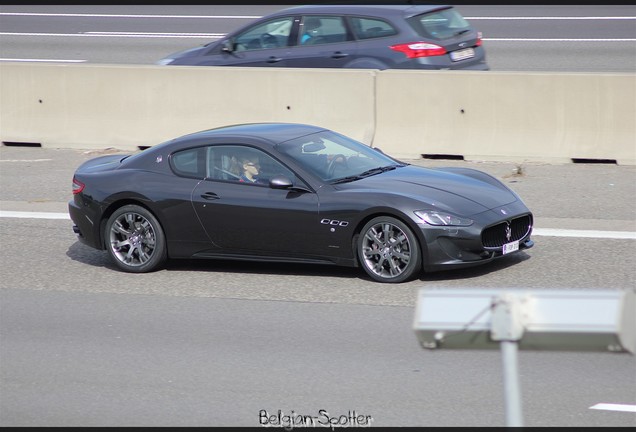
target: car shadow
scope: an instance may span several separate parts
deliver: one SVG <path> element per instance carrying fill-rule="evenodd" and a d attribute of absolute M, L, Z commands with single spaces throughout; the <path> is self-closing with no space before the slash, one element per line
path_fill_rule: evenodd
<path fill-rule="evenodd" d="M 361 269 L 350 268 L 326 264 L 315 264 L 272 262 L 213 259 L 173 259 L 167 261 L 162 271 L 172 272 L 176 271 L 199 272 L 218 272 L 242 274 L 298 275 L 298 276 L 321 277 L 357 278 L 363 275 Z M 120 272 L 118 268 L 112 263 L 106 251 L 96 250 L 77 241 L 68 248 L 66 254 L 71 260 L 94 267 L 98 267 Z"/>
<path fill-rule="evenodd" d="M 248 274 L 260 274 L 290 276 L 331 277 L 357 279 L 361 277 L 360 269 L 324 264 L 312 264 L 296 263 L 249 261 L 235 260 L 209 259 L 181 259 L 179 260 L 169 260 L 165 267 L 166 271 L 221 271 L 225 273 Z"/>
<path fill-rule="evenodd" d="M 174 259 L 168 260 L 162 271 L 211 272 L 218 272 L 242 274 L 260 274 L 288 276 L 329 277 L 356 279 L 374 282 L 361 268 L 345 267 L 326 264 L 314 264 L 213 259 Z M 428 282 L 469 279 L 481 277 L 491 273 L 501 271 L 531 258 L 527 253 L 521 251 L 485 264 L 467 268 L 435 272 L 422 272 L 416 280 Z M 96 250 L 77 241 L 68 248 L 66 254 L 71 260 L 95 267 L 100 267 L 119 272 L 120 270 L 113 264 L 105 251 Z"/>
<path fill-rule="evenodd" d="M 502 271 L 510 267 L 514 266 L 531 258 L 530 255 L 523 251 L 507 256 L 498 258 L 488 263 L 466 268 L 435 272 L 425 272 L 421 274 L 419 280 L 425 282 L 429 282 L 455 280 L 469 279 L 481 277 L 491 273 Z"/>
<path fill-rule="evenodd" d="M 117 270 L 116 266 L 111 262 L 105 250 L 103 251 L 97 250 L 85 245 L 78 241 L 76 241 L 67 250 L 66 254 L 71 260 L 95 267 L 100 267 Z"/>

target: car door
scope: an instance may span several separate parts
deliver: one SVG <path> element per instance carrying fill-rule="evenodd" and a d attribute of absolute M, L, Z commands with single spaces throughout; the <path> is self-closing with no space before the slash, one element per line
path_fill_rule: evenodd
<path fill-rule="evenodd" d="M 203 226 L 215 245 L 224 252 L 259 255 L 287 256 L 292 255 L 309 255 L 321 253 L 318 239 L 320 224 L 318 210 L 318 197 L 314 192 L 292 191 L 269 188 L 268 179 L 281 173 L 297 183 L 301 182 L 289 169 L 266 153 L 252 147 L 233 145 L 225 146 L 209 146 L 208 154 L 209 177 L 194 188 L 192 195 L 192 203 Z M 259 160 L 261 169 L 260 174 L 263 183 L 251 183 L 242 181 L 235 171 L 231 171 L 232 160 L 241 160 L 246 156 Z"/>
<path fill-rule="evenodd" d="M 334 15 L 308 15 L 302 17 L 298 33 L 298 40 L 286 59 L 286 65 L 290 67 L 317 68 L 341 68 L 356 57 L 356 43 L 348 30 L 343 17 Z"/>
<path fill-rule="evenodd" d="M 208 52 L 202 55 L 197 61 L 197 65 L 272 67 L 282 67 L 287 66 L 286 59 L 288 55 L 291 42 L 290 38 L 294 21 L 292 16 L 273 18 L 263 22 L 259 22 L 252 26 L 219 42 Z"/>

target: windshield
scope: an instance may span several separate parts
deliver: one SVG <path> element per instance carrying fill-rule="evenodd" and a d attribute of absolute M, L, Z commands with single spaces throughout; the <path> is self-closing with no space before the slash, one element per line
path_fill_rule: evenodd
<path fill-rule="evenodd" d="M 378 174 L 384 171 L 389 167 L 403 166 L 403 163 L 375 149 L 355 140 L 331 131 L 322 131 L 285 142 L 277 145 L 278 150 L 296 160 L 300 165 L 323 181 L 333 183 L 347 181 L 353 181 L 366 176 Z"/>

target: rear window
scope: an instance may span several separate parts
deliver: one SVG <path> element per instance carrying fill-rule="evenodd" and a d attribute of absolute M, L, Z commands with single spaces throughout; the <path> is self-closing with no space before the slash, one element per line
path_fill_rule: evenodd
<path fill-rule="evenodd" d="M 457 10 L 452 8 L 442 10 L 416 16 L 408 19 L 409 23 L 420 36 L 436 39 L 445 39 L 453 37 L 463 33 L 471 29 L 470 25 Z"/>

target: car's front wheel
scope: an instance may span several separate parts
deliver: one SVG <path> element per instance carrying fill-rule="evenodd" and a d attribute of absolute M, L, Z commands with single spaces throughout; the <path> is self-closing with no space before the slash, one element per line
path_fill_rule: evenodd
<path fill-rule="evenodd" d="M 363 228 L 357 242 L 357 251 L 360 263 L 368 275 L 376 281 L 388 283 L 397 283 L 406 281 L 415 277 L 421 268 L 420 248 L 416 238 L 411 229 L 403 222 L 395 218 L 387 216 L 381 216 L 370 220 Z"/>
<path fill-rule="evenodd" d="M 151 272 L 162 266 L 166 260 L 167 254 L 165 236 L 159 222 L 153 214 L 143 207 L 136 205 L 125 205 L 116 210 L 110 217 L 105 226 L 105 233 L 106 249 L 117 267 L 126 272 L 139 273 Z"/>

